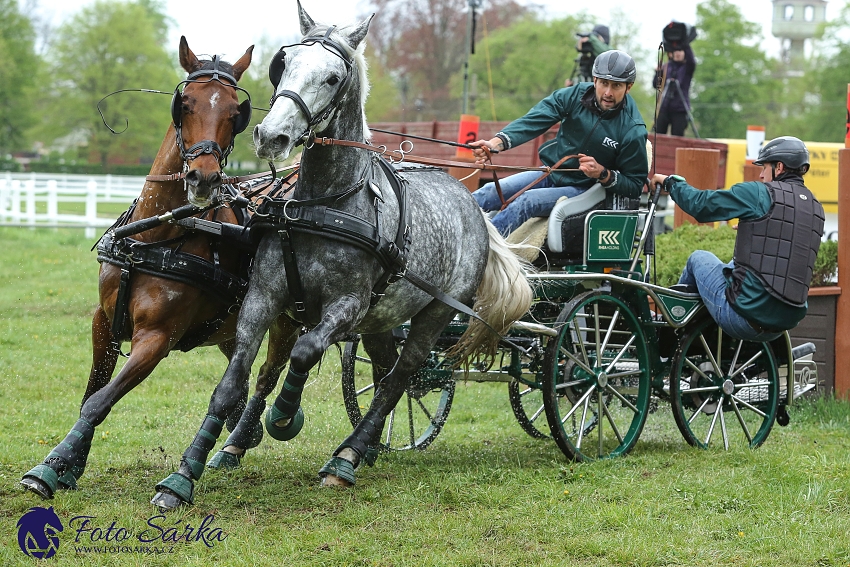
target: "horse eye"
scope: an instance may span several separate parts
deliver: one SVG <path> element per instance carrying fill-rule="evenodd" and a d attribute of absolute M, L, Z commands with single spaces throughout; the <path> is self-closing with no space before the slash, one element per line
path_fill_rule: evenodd
<path fill-rule="evenodd" d="M 339 78 L 337 76 L 333 75 L 327 80 L 327 84 L 328 84 L 332 86 L 338 83 L 339 82 Z"/>

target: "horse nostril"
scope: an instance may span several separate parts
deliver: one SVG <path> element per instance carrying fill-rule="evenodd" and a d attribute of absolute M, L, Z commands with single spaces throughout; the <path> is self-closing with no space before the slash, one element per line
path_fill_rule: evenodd
<path fill-rule="evenodd" d="M 210 186 L 215 187 L 219 187 L 222 183 L 222 176 L 221 172 L 217 171 L 212 174 L 209 177 Z"/>
<path fill-rule="evenodd" d="M 277 136 L 274 140 L 276 147 L 281 149 L 288 147 L 290 139 L 287 135 L 282 134 Z"/>
<path fill-rule="evenodd" d="M 191 170 L 187 172 L 185 178 L 188 183 L 194 186 L 198 185 L 200 181 L 200 173 L 196 170 Z"/>

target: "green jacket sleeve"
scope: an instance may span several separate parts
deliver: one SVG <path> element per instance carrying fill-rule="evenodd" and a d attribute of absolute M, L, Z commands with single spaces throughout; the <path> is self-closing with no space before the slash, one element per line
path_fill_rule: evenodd
<path fill-rule="evenodd" d="M 576 97 L 575 87 L 568 87 L 554 92 L 539 102 L 524 115 L 508 124 L 501 132 L 508 138 L 509 144 L 508 149 L 520 145 L 541 135 L 554 125 L 560 122 L 569 112 L 568 107 Z"/>
<path fill-rule="evenodd" d="M 699 222 L 710 222 L 728 220 L 736 218 L 743 220 L 751 220 L 763 217 L 770 209 L 772 203 L 769 191 L 762 182 L 745 182 L 736 184 L 727 190 L 700 190 L 691 186 L 684 181 L 675 181 L 670 188 L 670 194 L 674 201 L 683 211 L 692 216 Z"/>

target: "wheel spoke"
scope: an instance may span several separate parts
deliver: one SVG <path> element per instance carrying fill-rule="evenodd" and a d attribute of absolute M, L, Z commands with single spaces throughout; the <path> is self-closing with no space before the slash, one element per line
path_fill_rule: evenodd
<path fill-rule="evenodd" d="M 588 390 L 573 406 L 570 410 L 561 420 L 561 424 L 563 424 L 567 421 L 583 402 L 586 398 L 587 399 L 596 388 L 596 385 L 592 385 Z"/>
<path fill-rule="evenodd" d="M 573 320 L 573 325 L 577 340 L 578 340 L 579 348 L 584 358 L 584 367 L 588 371 L 591 364 L 587 355 L 587 349 L 585 345 L 581 329 L 578 322 L 578 315 Z M 576 364 L 580 362 L 576 360 Z"/>
<path fill-rule="evenodd" d="M 708 397 L 703 402 L 699 408 L 694 412 L 688 420 L 688 423 L 691 424 L 698 415 L 703 412 L 704 408 L 710 403 L 711 399 L 712 398 Z"/>
<path fill-rule="evenodd" d="M 737 404 L 735 399 L 733 395 L 731 398 L 731 404 L 738 420 L 743 429 L 744 433 L 747 438 L 749 443 L 752 443 L 753 438 Z"/>
<path fill-rule="evenodd" d="M 766 413 L 762 411 L 745 401 L 733 395 L 733 400 L 740 402 L 743 406 L 757 414 L 762 417 L 766 417 Z"/>
<path fill-rule="evenodd" d="M 616 397 L 625 405 L 635 413 L 638 413 L 638 409 L 625 397 L 615 388 L 609 386 L 608 390 Z"/>
<path fill-rule="evenodd" d="M 723 374 L 713 353 L 709 347 L 702 333 L 699 338 L 702 345 L 710 361 L 715 372 L 718 376 L 722 376 Z"/>
<path fill-rule="evenodd" d="M 613 431 L 618 439 L 619 443 L 623 444 L 623 436 L 621 435 L 607 406 L 603 404 L 602 407 L 606 416 L 608 419 Z"/>
<path fill-rule="evenodd" d="M 579 424 L 579 431 L 576 446 L 580 450 L 585 430 L 586 418 L 590 400 L 589 397 L 585 399 L 583 406 L 582 415 Z"/>
<path fill-rule="evenodd" d="M 722 412 L 722 399 L 717 401 L 717 406 L 713 415 L 711 422 L 705 441 L 705 445 L 709 445 L 711 437 L 715 428 L 718 417 Z"/>
<path fill-rule="evenodd" d="M 392 447 L 391 438 L 392 440 L 392 434 L 394 426 L 395 412 L 394 408 L 389 414 L 389 419 L 387 425 L 386 440 L 385 442 L 388 447 Z"/>
<path fill-rule="evenodd" d="M 568 382 L 560 383 L 555 386 L 555 391 L 562 390 L 568 388 L 585 384 L 590 380 L 586 379 L 578 379 L 580 380 L 575 380 Z"/>
<path fill-rule="evenodd" d="M 613 360 L 609 364 L 606 368 L 605 372 L 608 373 L 624 355 L 628 352 L 635 340 L 633 335 L 626 344 L 622 347 Z"/>
<path fill-rule="evenodd" d="M 597 456 L 600 458 L 604 456 L 603 450 L 604 450 L 603 421 L 602 419 L 604 404 L 603 392 L 601 390 L 597 393 L 598 403 L 597 418 L 598 440 L 598 452 Z"/>
<path fill-rule="evenodd" d="M 711 378 L 704 373 L 704 371 L 694 364 L 689 358 L 685 358 L 684 363 L 688 366 L 701 377 L 707 381 L 711 381 Z"/>
<path fill-rule="evenodd" d="M 608 343 L 616 325 L 620 313 L 620 309 L 617 309 L 612 316 L 607 328 L 606 333 L 601 346 L 598 352 L 600 353 L 604 352 L 607 347 Z"/>
<path fill-rule="evenodd" d="M 417 404 L 428 419 L 431 424 L 434 425 L 435 423 L 434 419 L 427 407 L 422 403 L 421 399 L 416 398 Z"/>
<path fill-rule="evenodd" d="M 753 357 L 749 359 L 746 363 L 742 364 L 740 368 L 730 375 L 730 378 L 733 378 L 744 371 L 752 366 L 755 361 L 762 355 L 762 351 L 760 349 Z"/>
<path fill-rule="evenodd" d="M 374 389 L 374 383 L 370 383 L 370 384 L 360 389 L 356 390 L 356 396 L 359 396 L 358 397 L 367 392 Z"/>
<path fill-rule="evenodd" d="M 722 404 L 720 404 L 719 409 L 721 429 L 724 445 L 724 450 L 729 451 L 729 440 L 725 420 L 725 416 L 722 410 Z"/>
<path fill-rule="evenodd" d="M 574 356 L 573 354 L 566 350 L 561 349 L 563 354 L 578 365 L 586 372 L 591 375 L 595 374 L 594 370 Z M 587 358 L 586 353 L 585 354 L 585 358 Z"/>

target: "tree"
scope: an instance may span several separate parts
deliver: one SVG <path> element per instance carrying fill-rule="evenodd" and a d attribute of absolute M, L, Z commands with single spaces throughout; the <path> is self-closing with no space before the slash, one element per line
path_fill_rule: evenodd
<path fill-rule="evenodd" d="M 378 15 L 370 27 L 369 41 L 382 69 L 397 82 L 403 104 L 408 107 L 413 104 L 421 109 L 419 119 L 456 119 L 460 111 L 460 92 L 452 88 L 452 76 L 461 69 L 466 57 L 467 18 L 469 7 L 469 0 L 372 0 L 372 6 Z M 483 14 L 491 31 L 504 26 L 523 17 L 530 10 L 512 0 L 490 0 L 477 11 L 479 23 Z M 480 24 L 475 35 L 480 39 Z"/>
<path fill-rule="evenodd" d="M 43 134 L 57 136 L 81 130 L 87 134 L 89 151 L 104 168 L 110 163 L 135 163 L 153 160 L 170 120 L 169 100 L 165 97 L 139 93 L 122 93 L 111 97 L 101 104 L 107 122 L 118 131 L 129 121 L 129 128 L 118 137 L 104 127 L 97 112 L 97 103 L 106 95 L 116 90 L 145 88 L 170 92 L 184 76 L 176 72 L 176 62 L 164 47 L 167 34 L 167 20 L 160 5 L 151 0 L 116 2 L 100 0 L 82 10 L 59 28 L 47 55 L 49 71 L 54 84 L 46 95 L 46 128 Z"/>
<path fill-rule="evenodd" d="M 771 115 L 779 106 L 779 95 L 778 82 L 773 76 L 773 64 L 757 44 L 761 37 L 758 24 L 744 20 L 739 8 L 726 0 L 708 0 L 697 5 L 697 27 L 700 35 L 693 43 L 693 48 L 698 59 L 698 65 L 691 91 L 693 112 L 700 133 L 703 137 L 742 138 L 748 124 L 765 124 Z"/>
<path fill-rule="evenodd" d="M 16 0 L 0 0 L 0 78 L 0 153 L 0 157 L 13 150 L 23 149 L 25 142 L 25 132 L 34 122 L 31 100 L 36 87 L 36 80 L 39 62 L 35 52 L 35 34 L 32 23 L 29 19 L 19 12 Z"/>

